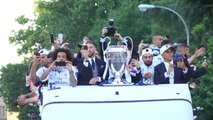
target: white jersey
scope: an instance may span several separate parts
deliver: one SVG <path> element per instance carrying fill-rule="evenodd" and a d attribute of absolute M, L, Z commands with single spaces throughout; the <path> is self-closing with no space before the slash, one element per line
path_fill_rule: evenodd
<path fill-rule="evenodd" d="M 60 68 L 60 70 L 54 69 L 51 71 L 50 72 L 47 77 L 47 78 L 49 82 L 48 81 L 48 86 L 49 88 L 53 88 L 54 85 L 54 87 L 65 86 L 71 86 L 71 84 L 70 75 L 68 70 L 64 68 Z M 74 72 L 74 76 L 76 80 L 76 70 L 73 66 L 72 69 Z"/>
<path fill-rule="evenodd" d="M 153 75 L 153 76 L 145 80 L 145 78 L 144 78 L 143 78 L 143 82 L 146 84 L 154 84 L 154 80 L 153 82 L 154 79 L 154 64 L 150 65 L 152 66 L 147 66 L 144 64 L 142 64 L 141 67 L 141 72 L 142 76 L 144 77 L 145 74 L 149 72 L 151 72 Z"/>
<path fill-rule="evenodd" d="M 40 78 L 44 71 L 48 70 L 47 69 L 47 68 L 43 66 L 39 68 L 36 72 L 36 76 Z M 48 79 L 46 78 L 43 80 L 41 81 L 46 81 Z"/>
<path fill-rule="evenodd" d="M 157 55 L 159 56 L 154 56 L 153 58 L 153 62 L 154 66 L 156 66 L 164 61 L 163 60 L 163 59 L 161 55 Z"/>
<path fill-rule="evenodd" d="M 149 48 L 152 49 L 153 55 L 153 56 L 157 56 L 160 55 L 160 48 L 153 44 L 151 44 Z"/>

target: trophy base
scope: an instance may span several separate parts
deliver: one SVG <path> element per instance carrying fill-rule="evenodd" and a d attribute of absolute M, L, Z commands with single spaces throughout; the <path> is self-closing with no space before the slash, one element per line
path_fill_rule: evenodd
<path fill-rule="evenodd" d="M 102 84 L 102 86 L 133 86 L 133 83 L 129 84 Z"/>
<path fill-rule="evenodd" d="M 109 81 L 102 84 L 104 86 L 132 86 L 134 83 L 129 82 L 125 79 L 115 79 L 111 82 L 108 82 L 112 80 L 110 79 Z"/>

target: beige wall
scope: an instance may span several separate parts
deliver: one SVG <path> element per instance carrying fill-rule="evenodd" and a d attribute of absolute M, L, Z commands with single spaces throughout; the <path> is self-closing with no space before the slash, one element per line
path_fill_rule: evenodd
<path fill-rule="evenodd" d="M 7 120 L 18 120 L 17 115 L 18 117 L 18 113 L 16 112 L 14 112 L 10 113 L 12 112 L 7 112 Z"/>

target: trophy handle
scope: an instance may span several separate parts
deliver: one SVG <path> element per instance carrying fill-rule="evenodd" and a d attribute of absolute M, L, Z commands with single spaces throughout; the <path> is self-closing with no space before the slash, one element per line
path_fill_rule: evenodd
<path fill-rule="evenodd" d="M 130 45 L 131 48 L 129 52 L 127 52 L 127 59 L 126 66 L 127 66 L 132 57 L 132 53 L 134 45 L 133 47 L 133 39 L 132 41 L 131 37 L 127 36 L 125 37 L 124 38 L 124 43 L 126 44 L 127 50 L 128 48 L 128 41 L 130 40 L 131 47 Z"/>
<path fill-rule="evenodd" d="M 107 41 L 105 40 L 109 40 L 107 44 L 107 48 L 109 46 L 111 42 L 111 38 L 110 37 L 107 37 L 103 38 L 106 43 Z M 102 44 L 101 48 L 102 46 L 102 50 L 106 51 L 104 49 L 104 45 Z"/>
<path fill-rule="evenodd" d="M 103 79 L 107 78 L 106 77 L 106 76 L 108 69 L 109 66 L 107 61 L 106 54 L 106 53 L 108 49 L 106 48 L 106 50 L 104 50 L 104 46 L 103 43 L 101 47 L 103 48 L 101 49 L 105 51 L 103 51 L 103 58 L 106 64 L 106 65 L 103 75 Z M 109 46 L 111 42 L 111 38 L 109 37 L 105 37 L 104 40 L 106 43 L 106 40 L 109 40 L 107 44 L 107 47 Z"/>
<path fill-rule="evenodd" d="M 102 47 L 101 45 L 103 52 L 103 58 L 105 62 L 107 62 L 106 55 L 107 48 L 106 47 L 106 51 L 104 48 L 104 44 L 102 44 Z M 110 45 L 111 41 L 111 38 L 109 37 L 105 37 L 104 39 L 105 43 L 107 39 L 108 40 L 110 41 L 107 43 L 107 47 Z"/>
<path fill-rule="evenodd" d="M 133 45 L 133 39 L 132 41 L 131 37 L 127 36 L 125 38 L 124 36 L 124 41 L 128 47 L 128 40 L 130 40 L 131 46 L 130 52 L 131 51 L 132 52 L 134 46 Z"/>

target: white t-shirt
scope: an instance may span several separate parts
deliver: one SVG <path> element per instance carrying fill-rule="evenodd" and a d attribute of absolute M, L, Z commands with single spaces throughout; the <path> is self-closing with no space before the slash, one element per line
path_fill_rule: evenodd
<path fill-rule="evenodd" d="M 163 60 L 163 59 L 161 55 L 157 55 L 159 56 L 154 56 L 153 58 L 153 62 L 152 62 L 154 66 L 156 66 L 164 61 Z"/>
<path fill-rule="evenodd" d="M 164 75 L 166 78 L 169 77 L 169 84 L 174 84 L 174 69 L 168 76 L 165 72 Z M 167 72 L 168 71 L 169 65 L 169 63 L 165 62 L 164 63 L 164 64 L 166 68 Z M 170 64 L 173 64 L 173 61 L 171 61 Z"/>
<path fill-rule="evenodd" d="M 64 68 L 56 69 L 58 68 L 54 69 L 51 71 L 50 72 L 47 77 L 47 78 L 49 82 L 48 81 L 48 86 L 49 88 L 53 88 L 54 85 L 54 87 L 65 86 L 71 86 L 70 75 L 68 70 Z M 72 69 L 74 72 L 74 76 L 77 81 L 76 76 L 76 72 L 77 72 L 75 68 L 73 66 Z"/>
<path fill-rule="evenodd" d="M 153 75 L 153 76 L 145 80 L 145 78 L 144 78 L 143 78 L 143 82 L 147 84 L 154 84 L 154 80 L 153 82 L 154 79 L 154 64 L 153 64 L 149 66 L 144 65 L 146 64 L 142 64 L 141 67 L 141 72 L 142 76 L 144 77 L 145 74 L 149 72 L 151 72 Z"/>
<path fill-rule="evenodd" d="M 36 72 L 36 76 L 40 78 L 44 71 L 48 70 L 47 69 L 47 68 L 43 66 L 39 68 Z M 44 81 L 49 80 L 46 78 L 43 80 L 41 81 Z"/>
<path fill-rule="evenodd" d="M 160 55 L 160 48 L 153 44 L 151 44 L 149 48 L 151 48 L 153 53 L 153 56 L 157 56 Z"/>

